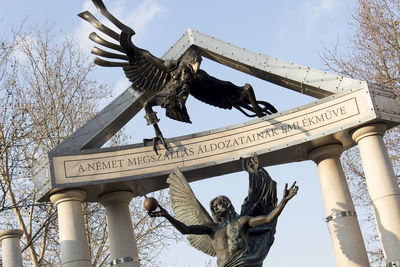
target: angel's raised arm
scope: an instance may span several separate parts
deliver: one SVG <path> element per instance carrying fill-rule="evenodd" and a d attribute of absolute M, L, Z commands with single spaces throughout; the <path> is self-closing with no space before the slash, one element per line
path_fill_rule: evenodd
<path fill-rule="evenodd" d="M 274 220 L 279 216 L 287 203 L 292 197 L 296 195 L 298 190 L 298 186 L 296 186 L 296 182 L 294 182 L 292 186 L 288 189 L 288 184 L 285 185 L 284 194 L 283 193 L 283 198 L 279 204 L 268 214 L 254 217 L 249 217 L 248 220 L 248 225 L 251 227 L 255 227 L 272 222 Z"/>
<path fill-rule="evenodd" d="M 180 233 L 185 235 L 189 234 L 200 235 L 211 235 L 213 231 L 213 228 L 211 223 L 202 225 L 189 225 L 189 226 L 171 216 L 166 210 L 159 205 L 159 207 L 158 205 L 159 211 L 154 211 L 148 212 L 149 216 L 152 217 L 163 217 L 167 219 Z"/>

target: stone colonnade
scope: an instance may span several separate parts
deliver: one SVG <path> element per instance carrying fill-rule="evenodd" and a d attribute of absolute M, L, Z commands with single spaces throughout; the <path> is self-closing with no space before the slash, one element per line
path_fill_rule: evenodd
<path fill-rule="evenodd" d="M 385 124 L 376 123 L 363 126 L 352 131 L 351 135 L 354 141 L 358 144 L 369 193 L 371 199 L 381 243 L 388 267 L 400 267 L 400 192 L 394 172 L 383 141 L 383 135 L 387 129 Z M 314 149 L 309 152 L 309 158 L 317 164 L 322 193 L 324 201 L 327 222 L 337 263 L 341 267 L 361 267 L 370 266 L 368 260 L 353 204 L 340 161 L 340 155 L 343 149 L 341 144 L 328 144 Z"/>
<path fill-rule="evenodd" d="M 92 267 L 82 207 L 82 203 L 86 197 L 86 192 L 82 190 L 74 189 L 57 192 L 50 196 L 50 201 L 57 206 L 62 267 Z M 118 191 L 105 194 L 99 197 L 99 202 L 105 206 L 106 210 L 110 249 L 110 266 L 127 267 L 139 267 L 139 261 L 134 233 L 129 208 L 129 203 L 133 197 L 133 193 L 126 191 Z M 23 234 L 23 230 L 10 230 L 0 231 L 0 240 L 2 248 L 2 266 L 13 267 L 23 267 L 20 245 L 20 238 Z"/>
<path fill-rule="evenodd" d="M 396 178 L 383 142 L 383 136 L 386 130 L 386 125 L 379 123 L 360 127 L 351 133 L 353 139 L 359 146 L 363 166 L 384 254 L 388 267 L 400 267 L 400 194 Z M 321 146 L 309 151 L 309 159 L 313 160 L 317 165 L 326 214 L 326 219 L 331 237 L 337 264 L 341 267 L 365 267 L 369 265 L 363 240 L 353 204 L 340 161 L 340 156 L 343 150 L 342 144 L 335 143 Z M 49 199 L 57 205 L 62 267 L 90 267 L 91 263 L 83 213 L 81 205 L 87 196 L 83 190 L 72 189 L 54 193 Z M 99 202 L 105 205 L 108 225 L 111 259 L 110 266 L 133 267 L 139 267 L 139 262 L 129 209 L 129 203 L 133 196 L 132 192 L 124 191 L 106 193 L 99 197 Z M 0 241 L 2 241 L 3 261 L 6 266 L 19 267 L 23 265 L 20 255 L 19 239 L 22 234 L 20 230 L 10 230 L 0 232 Z"/>
<path fill-rule="evenodd" d="M 83 210 L 81 206 L 87 194 L 81 190 L 65 190 L 51 195 L 50 200 L 57 205 L 61 251 L 61 261 L 63 267 L 92 267 L 91 263 L 88 242 L 86 237 L 86 233 Z M 118 191 L 105 194 L 99 197 L 99 202 L 105 206 L 106 210 L 108 229 L 109 233 L 110 253 L 111 255 L 110 266 L 127 267 L 139 267 L 139 262 L 134 233 L 129 210 L 129 203 L 133 196 L 132 192 L 124 191 Z"/>
<path fill-rule="evenodd" d="M 400 267 L 400 192 L 396 177 L 386 149 L 383 140 L 383 136 L 387 128 L 385 124 L 379 123 L 359 127 L 352 135 L 353 140 L 358 144 L 367 185 L 373 208 L 377 227 L 385 259 L 388 267 Z"/>

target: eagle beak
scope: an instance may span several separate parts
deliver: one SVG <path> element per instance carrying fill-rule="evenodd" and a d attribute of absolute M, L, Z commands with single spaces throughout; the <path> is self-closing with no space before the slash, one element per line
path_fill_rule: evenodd
<path fill-rule="evenodd" d="M 196 72 L 198 71 L 200 66 L 200 62 L 197 62 L 192 65 L 192 66 L 194 73 L 198 73 Z"/>

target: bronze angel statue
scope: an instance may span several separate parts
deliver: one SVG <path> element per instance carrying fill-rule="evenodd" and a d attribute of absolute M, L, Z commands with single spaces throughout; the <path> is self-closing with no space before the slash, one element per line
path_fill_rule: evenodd
<path fill-rule="evenodd" d="M 137 47 L 132 43 L 131 38 L 135 33 L 133 29 L 123 24 L 108 11 L 101 0 L 91 0 L 100 12 L 100 13 L 116 26 L 122 33 L 117 33 L 101 23 L 88 10 L 77 15 L 89 22 L 96 28 L 116 41 L 117 43 L 107 41 L 94 32 L 89 35 L 89 39 L 102 46 L 120 53 L 109 52 L 97 47 L 92 48 L 92 53 L 105 58 L 122 60 L 118 62 L 95 58 L 95 64 L 108 67 L 122 67 L 125 74 L 135 89 L 146 92 L 153 91 L 155 94 L 144 102 L 145 115 L 148 125 L 153 125 L 156 137 L 152 139 L 144 139 L 144 144 L 153 140 L 153 147 L 157 154 L 157 146 L 159 142 L 169 149 L 158 125 L 159 120 L 153 110 L 153 106 L 160 106 L 166 110 L 166 116 L 172 119 L 184 122 L 191 123 L 185 104 L 190 94 L 199 100 L 214 106 L 225 109 L 236 108 L 247 116 L 252 117 L 256 116 L 261 117 L 278 111 L 268 102 L 257 100 L 251 85 L 237 86 L 230 82 L 222 81 L 211 76 L 199 68 L 202 59 L 199 51 L 192 48 L 186 51 L 179 60 L 163 60 L 154 56 L 146 50 Z"/>
<path fill-rule="evenodd" d="M 286 184 L 281 202 L 277 204 L 276 187 L 276 182 L 272 180 L 266 170 L 259 166 L 256 153 L 251 159 L 242 159 L 244 170 L 249 173 L 249 192 L 242 205 L 240 215 L 236 213 L 232 204 L 226 196 L 219 196 L 210 201 L 211 217 L 195 196 L 182 173 L 178 170 L 171 174 L 167 180 L 170 188 L 169 192 L 177 220 L 173 217 L 162 207 L 158 204 L 158 210 L 148 212 L 151 217 L 163 216 L 178 230 L 183 234 L 188 235 L 188 239 L 191 245 L 209 255 L 217 257 L 218 267 L 236 267 L 240 266 L 253 267 L 261 267 L 266 256 L 274 241 L 274 236 L 278 217 L 289 200 L 297 194 L 298 188 L 294 183 L 288 190 L 288 184 Z"/>

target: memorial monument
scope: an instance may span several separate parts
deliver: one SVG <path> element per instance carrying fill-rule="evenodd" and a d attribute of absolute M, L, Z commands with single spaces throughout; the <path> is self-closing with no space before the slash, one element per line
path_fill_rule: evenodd
<path fill-rule="evenodd" d="M 125 55 L 94 48 L 93 53 L 104 57 L 121 59 L 125 73 L 127 77 L 133 79 L 132 73 L 146 74 L 162 79 L 155 83 L 158 90 L 142 90 L 141 86 L 155 81 L 146 79 L 130 87 L 73 134 L 48 153 L 35 168 L 34 180 L 36 197 L 39 201 L 51 201 L 57 205 L 61 251 L 63 266 L 91 266 L 89 251 L 81 205 L 82 201 L 98 201 L 106 207 L 112 265 L 140 266 L 128 206 L 131 198 L 168 187 L 167 177 L 178 168 L 189 182 L 243 170 L 241 158 L 249 158 L 257 152 L 259 165 L 263 167 L 293 162 L 312 160 L 317 165 L 326 213 L 326 219 L 337 263 L 341 267 L 365 267 L 369 264 L 355 210 L 339 159 L 342 152 L 358 144 L 360 152 L 383 251 L 388 266 L 400 266 L 400 191 L 383 140 L 384 132 L 400 123 L 400 106 L 392 89 L 318 70 L 257 53 L 190 29 L 158 60 L 148 55 L 146 51 L 133 49 L 133 53 L 163 67 L 166 73 L 172 74 L 168 68 L 177 68 L 177 76 L 185 79 L 168 80 L 141 69 L 131 69 L 131 50 L 122 51 Z M 311 103 L 276 113 L 273 107 L 256 99 L 250 86 L 238 87 L 229 84 L 229 94 L 195 95 L 196 90 L 191 81 L 205 78 L 206 83 L 215 79 L 198 69 L 199 54 L 203 57 L 264 80 L 315 98 Z M 151 108 L 155 105 L 164 106 L 171 116 L 189 120 L 185 112 L 185 100 L 189 93 L 210 104 L 215 100 L 230 96 L 229 107 L 235 107 L 259 116 L 272 114 L 233 125 L 166 139 L 157 130 L 157 119 Z M 137 144 L 108 148 L 101 147 L 135 115 L 144 107 L 148 118 L 157 133 L 152 147 Z M 102 32 L 116 40 L 120 45 L 106 41 L 93 32 L 89 37 L 97 43 L 118 51 L 124 43 L 130 47 L 129 38 L 134 32 L 110 15 L 105 16 L 121 29 L 121 33 L 112 32 L 86 12 L 83 16 Z M 108 14 L 100 1 L 93 1 L 103 14 Z M 194 51 L 194 61 L 184 58 Z M 110 62 L 96 60 L 101 64 L 109 66 Z M 168 98 L 164 93 L 172 93 L 172 103 Z M 213 86 L 205 87 L 213 91 Z M 191 72 L 186 76 L 187 68 Z"/>

